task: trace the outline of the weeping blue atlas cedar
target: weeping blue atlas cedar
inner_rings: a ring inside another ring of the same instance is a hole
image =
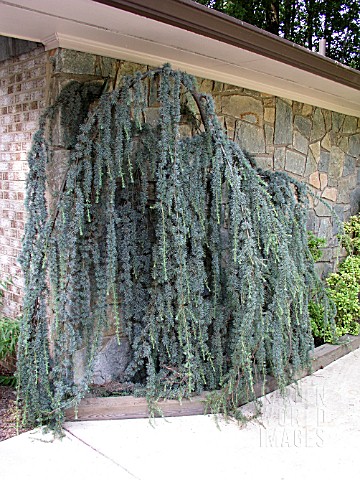
[[[217,119],[211,97],[198,92],[194,78],[165,64],[162,68],[123,78],[120,89],[104,93],[100,84],[72,82],[64,89],[55,103],[43,114],[28,157],[29,167],[26,205],[28,216],[21,260],[25,278],[25,296],[18,355],[18,397],[26,424],[62,424],[65,407],[76,404],[87,393],[102,335],[109,322],[109,297],[118,337],[125,332],[131,348],[131,360],[125,373],[127,380],[151,401],[160,397],[180,398],[210,390],[209,409],[237,416],[239,404],[256,398],[254,385],[262,381],[263,388],[270,373],[282,388],[303,368],[309,365],[309,353],[313,344],[308,313],[310,286],[319,285],[318,295],[324,295],[307,244],[306,220],[308,205],[308,187],[283,173],[260,170],[238,145],[227,138]],[[47,170],[53,159],[52,133],[59,111],[69,158],[61,189],[49,207],[46,200],[48,188]],[[81,382],[74,382],[74,355],[81,348],[86,348],[86,371]],[[155,92],[156,116],[149,114],[149,99]],[[183,122],[188,123],[190,134],[184,134]]]

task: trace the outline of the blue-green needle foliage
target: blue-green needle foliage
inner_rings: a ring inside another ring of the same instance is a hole
[[[216,392],[211,401],[211,409],[235,415],[241,403],[255,398],[254,385],[270,374],[284,387],[299,369],[307,366],[313,342],[308,314],[309,287],[318,282],[309,250],[306,227],[307,187],[282,173],[265,172],[258,169],[235,143],[227,139],[218,122],[211,97],[197,92],[194,78],[165,66],[160,69],[124,78],[121,89],[105,94],[90,108],[91,100],[100,94],[100,86],[70,84],[41,119],[29,157],[30,170],[27,187],[28,218],[22,256],[26,291],[19,346],[18,375],[19,400],[23,408],[25,421],[34,424],[49,423],[62,424],[64,408],[78,402],[84,396],[91,381],[94,362],[111,309],[118,333],[125,333],[131,345],[131,360],[126,372],[127,379],[142,387],[144,395],[153,400],[160,397],[180,398],[207,390]],[[47,163],[52,161],[49,133],[56,113],[62,109],[62,118],[69,121],[66,135],[69,152],[68,168],[53,211],[46,205]],[[203,127],[194,132],[197,122],[191,121],[193,136],[183,136],[181,126],[185,104],[197,107]],[[74,353],[84,346],[86,350],[86,371],[81,383],[74,383]],[[158,119],[147,122],[149,91],[157,92],[156,100]]]

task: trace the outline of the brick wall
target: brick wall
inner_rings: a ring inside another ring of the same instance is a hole
[[[23,235],[25,216],[24,208],[25,184],[27,169],[27,153],[30,147],[32,134],[36,131],[40,114],[45,105],[46,75],[45,75],[47,55],[42,47],[0,63],[0,278],[4,280],[12,278],[13,282],[5,292],[3,313],[13,317],[17,316],[21,312],[22,273],[17,261],[21,248],[21,240]]]

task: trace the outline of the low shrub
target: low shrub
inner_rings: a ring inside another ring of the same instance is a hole
[[[343,225],[343,233],[340,237],[340,244],[346,250],[347,256],[339,265],[337,272],[330,274],[326,280],[328,297],[336,309],[335,329],[324,318],[324,306],[320,303],[313,301],[309,302],[309,313],[311,321],[312,331],[316,343],[320,339],[329,343],[336,343],[340,337],[346,334],[357,335],[360,333],[360,303],[359,299],[360,291],[360,214],[353,216]],[[315,262],[321,258],[321,247],[325,245],[325,240],[317,237],[310,231],[308,239],[309,247]]]
[[[0,312],[0,385],[5,385],[14,386],[16,381],[13,375],[16,368],[16,353],[19,330],[19,323],[18,319],[12,319],[2,315],[1,310]],[[0,310],[2,308],[3,290],[10,283],[2,280],[0,283]]]

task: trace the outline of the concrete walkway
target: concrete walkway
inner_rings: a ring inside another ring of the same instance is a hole
[[[311,479],[319,475],[328,479],[338,479],[350,474],[352,478],[359,478],[360,418],[360,348],[299,382],[299,390],[289,386],[289,396],[285,403],[276,391],[263,398],[264,408],[261,423],[251,423],[240,429],[235,423],[221,423],[218,429],[212,416],[181,417],[157,420],[153,427],[147,419],[108,421],[74,422],[65,424],[66,438],[51,442],[51,436],[44,436],[38,431],[26,433],[0,443],[0,478],[13,480],[72,479],[160,480],[265,479]]]

